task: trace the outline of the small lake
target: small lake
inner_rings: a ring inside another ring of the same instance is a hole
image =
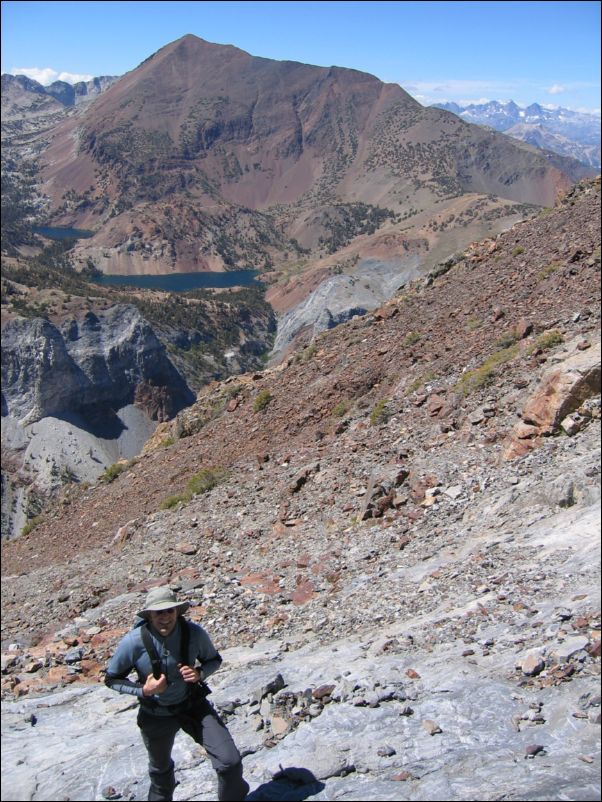
[[[196,289],[221,288],[228,288],[238,286],[254,286],[259,283],[255,280],[259,272],[251,270],[244,270],[240,271],[231,271],[222,273],[210,272],[182,273],[155,275],[146,275],[128,276],[104,274],[93,278],[93,282],[106,286],[129,286],[143,289],[160,290],[172,292],[183,292]]]
[[[39,234],[47,238],[55,240],[90,238],[95,232],[87,230],[62,227],[51,227],[37,226],[33,228],[34,233]]]

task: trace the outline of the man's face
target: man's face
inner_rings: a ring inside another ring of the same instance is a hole
[[[153,627],[162,637],[166,637],[171,634],[175,627],[177,620],[177,611],[176,607],[158,611],[150,611],[149,614],[150,622]]]

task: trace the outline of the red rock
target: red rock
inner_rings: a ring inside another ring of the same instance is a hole
[[[312,695],[314,699],[321,700],[326,697],[330,697],[330,696],[335,688],[334,684],[330,685],[323,685],[316,688],[312,691]]]
[[[246,585],[255,586],[255,589],[259,592],[273,595],[281,591],[278,578],[270,576],[269,574],[262,572],[257,572],[246,575],[240,579],[240,584],[244,586]]]
[[[411,496],[414,501],[418,503],[424,499],[427,486],[424,480],[410,480],[410,488]]]
[[[268,625],[272,628],[284,624],[289,620],[289,616],[284,613],[279,613],[272,618],[268,620]]]
[[[48,671],[47,678],[48,683],[55,683],[59,682],[72,683],[80,679],[76,673],[71,673],[68,667],[64,665],[52,666]]]
[[[392,776],[391,779],[394,781],[401,781],[399,782],[413,780],[414,776],[408,771],[404,770],[399,773]]]
[[[533,325],[524,318],[521,318],[514,328],[514,332],[517,338],[521,340],[525,338],[530,335],[533,329]]]
[[[502,459],[508,461],[520,458],[524,456],[541,443],[541,437],[528,435],[526,438],[520,435],[526,431],[526,425],[521,422],[515,426],[515,431],[505,440],[504,449],[502,453]]]
[[[240,585],[248,585],[259,584],[266,580],[266,573],[254,572],[256,573],[251,573],[244,576],[240,579]]]
[[[537,436],[540,431],[538,427],[534,425],[525,423],[524,421],[520,421],[514,428],[513,432],[514,432],[515,437],[522,440],[526,439],[530,439]]]
[[[525,422],[538,426],[542,432],[553,432],[561,420],[579,407],[585,399],[600,392],[600,349],[596,348],[579,353],[568,359],[559,367],[547,372],[544,376],[538,388],[525,405],[522,416]]]
[[[521,661],[520,666],[523,673],[528,676],[536,676],[544,670],[545,666],[545,662],[539,654],[531,654]]]
[[[193,566],[189,566],[178,571],[177,577],[195,578],[199,577],[200,573],[198,569]]]
[[[80,662],[80,666],[85,677],[99,677],[100,674],[104,667],[104,664],[97,660],[89,659],[82,659]]]
[[[190,543],[183,542],[175,545],[174,550],[185,555],[192,555],[196,554],[198,550],[198,546]]]
[[[315,589],[309,580],[303,580],[296,587],[291,596],[292,602],[297,605],[303,605],[316,596]]]
[[[445,399],[441,396],[436,394],[432,394],[429,398],[426,404],[426,409],[428,413],[431,417],[436,417],[441,411],[445,404]]]
[[[91,647],[95,650],[114,643],[124,635],[127,629],[123,628],[117,629],[105,630],[93,636],[90,642]]]
[[[273,525],[272,529],[272,533],[279,536],[285,534],[287,530],[285,525],[280,521],[278,521]]]

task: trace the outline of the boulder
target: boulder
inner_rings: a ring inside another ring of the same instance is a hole
[[[576,434],[586,422],[580,415],[577,425],[574,416],[584,402],[601,393],[601,351],[600,343],[584,351],[577,350],[561,363],[545,373],[535,391],[529,398],[523,407],[522,420],[517,423],[506,441],[502,458],[509,460],[523,456],[532,448],[538,444],[540,437],[556,433],[562,427],[567,434]]]
[[[542,433],[551,433],[555,431],[562,420],[577,409],[588,398],[601,393],[601,376],[600,343],[596,346],[585,351],[580,351],[570,357],[557,367],[545,373],[534,395],[529,398],[523,409],[522,418],[525,423],[538,427]]]

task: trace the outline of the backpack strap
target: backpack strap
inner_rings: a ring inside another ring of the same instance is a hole
[[[188,621],[181,615],[179,619],[181,626],[181,634],[180,657],[180,662],[184,665],[189,665],[189,655],[190,633],[190,629]]]
[[[142,641],[151,661],[153,677],[156,679],[160,679],[162,672],[162,664],[154,644],[147,624],[145,623],[140,626]]]

